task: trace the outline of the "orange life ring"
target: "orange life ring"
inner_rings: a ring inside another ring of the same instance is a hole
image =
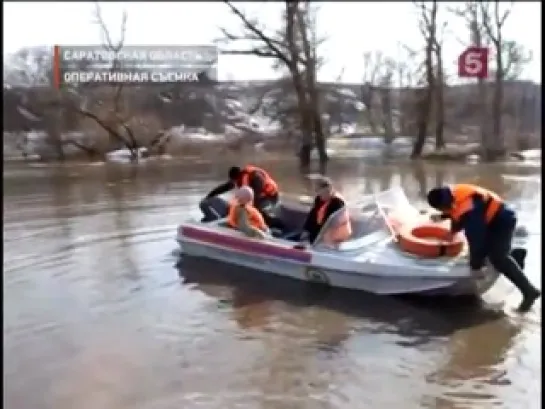
[[[462,234],[457,232],[452,241],[445,241],[444,238],[450,231],[447,227],[436,224],[423,224],[416,226],[406,226],[400,229],[398,233],[398,243],[402,250],[422,257],[431,258],[444,257],[442,256],[454,257],[460,254],[464,247],[465,242]]]

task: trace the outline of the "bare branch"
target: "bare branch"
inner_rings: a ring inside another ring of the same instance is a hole
[[[257,25],[252,22],[235,6],[228,0],[224,0],[224,2],[230,9],[243,23],[245,28],[251,33],[257,37],[255,38],[262,41],[275,56],[289,66],[291,62],[270,37],[266,36],[263,31],[258,28]]]
[[[511,11],[511,8],[513,4],[513,2],[508,2],[510,3],[510,7],[506,9],[501,17],[500,16],[499,9],[499,5],[500,5],[499,1],[495,1],[495,19],[498,30],[500,30],[503,26],[505,22]]]
[[[95,19],[94,23],[100,27],[101,33],[105,43],[104,46],[107,50],[113,51],[117,53],[121,50],[124,44],[126,32],[126,27],[127,23],[128,15],[126,10],[123,11],[122,18],[120,33],[120,37],[117,43],[114,43],[110,35],[110,33],[103,19],[100,6],[98,2],[95,2]]]
[[[487,35],[496,47],[500,46],[502,34],[501,31],[505,22],[507,18],[510,14],[512,5],[514,3],[510,2],[510,7],[506,9],[503,14],[500,14],[500,2],[496,0],[494,3],[494,15],[493,19],[490,11],[489,2],[479,2],[482,19],[482,24],[485,31]]]
[[[228,55],[254,55],[259,57],[272,58],[278,58],[276,54],[276,53],[262,49],[256,48],[251,48],[253,49],[243,50],[223,50],[222,49],[221,54]]]

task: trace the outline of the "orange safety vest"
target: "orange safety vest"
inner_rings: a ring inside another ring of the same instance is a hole
[[[472,209],[473,205],[472,200],[472,196],[476,194],[480,195],[486,204],[486,210],[485,217],[486,223],[490,223],[499,210],[504,201],[495,193],[482,187],[469,184],[457,184],[450,187],[454,200],[454,202],[451,208],[447,213],[454,222],[458,222],[463,215]]]
[[[349,213],[345,206],[337,225],[333,226],[324,233],[323,240],[325,244],[335,244],[349,239],[352,234],[352,231]],[[329,199],[320,206],[316,214],[317,223],[320,227],[325,223],[326,219],[325,218],[326,211],[331,199]],[[345,202],[343,197],[338,192],[334,192],[333,196]]]
[[[253,205],[248,203],[244,207],[248,215],[250,223],[252,226],[264,232],[268,232],[268,227],[262,215]],[[233,200],[230,205],[227,219],[227,223],[234,228],[238,228],[238,221],[236,215],[236,209],[239,204],[237,200]]]
[[[260,197],[266,197],[275,196],[278,192],[278,188],[277,184],[270,176],[267,172],[260,168],[251,165],[247,165],[242,171],[242,175],[240,179],[240,187],[249,185],[250,176],[253,172],[257,172],[264,180],[264,186],[262,192],[253,192]]]

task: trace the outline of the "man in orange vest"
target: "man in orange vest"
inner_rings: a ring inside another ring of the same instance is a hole
[[[299,239],[302,242],[307,241],[313,244],[318,237],[327,220],[336,212],[341,209],[346,208],[346,204],[341,195],[334,190],[331,180],[325,177],[317,180],[317,194],[312,207],[307,216],[303,227],[303,231]],[[331,242],[330,244],[337,244],[348,239],[352,233],[351,228],[351,224],[348,215],[347,209],[345,213],[339,214],[339,218],[331,228],[331,232],[327,234],[326,241]]]
[[[228,181],[218,186],[211,191],[207,195],[200,204],[200,208],[204,215],[203,221],[207,221],[214,220],[216,215],[211,210],[212,199],[235,188],[239,188],[243,186],[249,186],[253,191],[254,195],[253,204],[262,214],[269,227],[282,228],[282,224],[280,220],[273,216],[274,211],[279,202],[279,194],[278,185],[270,175],[264,170],[255,166],[248,165],[243,168],[236,166],[230,168],[228,172]],[[226,217],[223,213],[219,217]]]
[[[241,231],[250,237],[261,238],[266,238],[270,232],[268,227],[261,213],[254,207],[252,203],[254,196],[252,189],[248,186],[243,186],[235,192],[235,199],[230,203],[227,219],[227,223],[232,227]]]
[[[440,187],[432,189],[428,192],[427,198],[430,206],[443,213],[433,217],[434,220],[443,219],[449,219],[453,222],[451,229],[452,233],[464,230],[468,242],[470,253],[470,266],[472,270],[477,271],[483,267],[487,258],[495,269],[501,273],[521,291],[523,299],[519,307],[520,312],[528,311],[541,293],[530,282],[522,270],[526,253],[523,249],[510,250],[517,221],[515,212],[509,208],[497,194],[481,187],[469,184],[458,184],[450,187]]]

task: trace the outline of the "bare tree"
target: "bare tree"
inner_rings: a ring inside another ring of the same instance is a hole
[[[105,131],[111,141],[123,145],[130,153],[130,161],[137,162],[139,158],[139,148],[144,147],[160,150],[170,137],[161,126],[154,121],[144,124],[142,120],[134,118],[125,98],[123,98],[124,84],[120,83],[111,88],[104,89],[104,98],[94,105],[87,96],[81,95],[85,89],[81,87],[70,93],[64,93],[61,98],[62,104],[83,117],[89,118]],[[123,12],[120,30],[119,40],[114,42],[102,16],[100,5],[95,3],[95,23],[99,26],[104,48],[116,55],[122,50],[124,46],[128,15],[126,11]],[[118,58],[113,60],[111,70],[117,70],[121,67]]]
[[[398,111],[398,124],[399,132],[403,135],[412,135],[416,133],[415,127],[416,123],[415,119],[416,115],[415,106],[415,94],[419,93],[414,91],[418,85],[416,82],[417,77],[422,68],[422,64],[415,64],[418,53],[405,45],[399,43],[399,51],[396,60],[396,74],[398,82],[399,96]]]
[[[384,63],[384,74],[381,76],[379,84],[379,90],[382,112],[382,126],[384,131],[385,143],[389,145],[393,142],[395,135],[393,120],[392,88],[393,86],[393,77],[396,67],[396,63],[393,59],[388,57]]]
[[[316,147],[319,155],[321,172],[324,173],[328,159],[325,135],[324,133],[322,119],[320,103],[321,99],[317,79],[317,70],[320,63],[317,53],[318,42],[316,23],[316,10],[312,9],[310,1],[305,1],[300,3],[300,7],[295,7],[295,15],[303,52],[303,58],[306,88],[308,107],[312,125],[312,130],[314,134]]]
[[[455,9],[450,9],[454,14],[464,19],[468,28],[471,44],[478,47],[485,47],[487,44],[487,39],[484,32],[482,22],[482,17],[479,8],[479,1],[467,1],[462,7]],[[487,156],[487,152],[493,143],[490,139],[490,134],[488,117],[487,100],[488,91],[485,82],[483,78],[478,78],[477,94],[475,98],[478,102],[475,106],[477,116],[480,117],[480,131],[483,156]]]
[[[387,144],[393,142],[395,136],[392,91],[394,74],[398,73],[398,62],[392,58],[384,55],[380,50],[372,52],[366,52],[363,57],[364,63],[364,69],[363,84],[361,88],[361,99],[365,106],[365,115],[371,131],[374,134],[382,133]],[[381,124],[382,132],[379,132],[378,123]]]
[[[298,114],[300,118],[301,134],[300,162],[303,169],[309,168],[312,147],[316,145],[319,155],[321,168],[324,168],[328,160],[323,129],[321,121],[318,86],[316,82],[316,67],[319,62],[317,56],[316,49],[320,41],[312,41],[315,36],[312,30],[311,11],[308,2],[298,2],[286,1],[283,13],[283,28],[272,33],[267,33],[257,20],[249,18],[231,2],[224,1],[236,17],[238,17],[243,26],[241,34],[234,34],[225,29],[222,29],[225,42],[233,43],[242,40],[253,44],[249,48],[224,50],[223,53],[255,56],[274,59],[278,67],[283,67],[289,72],[294,90],[297,97]]]
[[[377,125],[375,117],[375,109],[376,102],[375,93],[377,86],[378,78],[380,75],[380,71],[382,67],[383,55],[381,51],[376,51],[374,52],[368,52],[364,53],[363,58],[364,65],[363,68],[363,84],[361,88],[361,98],[362,102],[365,106],[365,110],[366,118],[372,133],[377,134]]]
[[[463,7],[451,10],[456,15],[465,19],[470,32],[472,44],[479,47],[485,47],[492,45],[494,52],[493,90],[491,110],[489,110],[488,87],[484,79],[478,79],[478,94],[475,98],[479,101],[475,108],[479,110],[478,114],[481,118],[480,131],[481,135],[482,157],[485,161],[493,160],[504,155],[506,150],[506,143],[502,123],[505,105],[505,82],[517,79],[522,71],[525,64],[531,60],[531,53],[526,52],[523,46],[513,41],[506,40],[502,34],[502,30],[511,10],[511,4],[507,4],[505,9],[501,12],[499,2],[484,2],[470,1],[465,3]]]
[[[45,135],[44,141],[46,146],[40,147],[40,157],[52,155],[59,161],[65,160],[65,146],[73,145],[88,153],[93,152],[92,148],[83,144],[74,137],[66,132],[75,128],[78,121],[75,115],[68,115],[65,109],[57,104],[59,92],[52,89],[52,53],[50,48],[46,47],[22,48],[4,63],[4,87],[10,94],[8,102],[4,107],[4,116],[9,119],[4,129],[11,129],[24,130],[20,134],[19,146],[25,157],[28,141],[27,132],[31,130],[43,131]],[[16,112],[11,111],[14,107]]]
[[[436,0],[434,0],[429,7],[425,2],[414,2],[420,12],[419,27],[425,41],[425,57],[424,61],[425,71],[425,75],[424,86],[419,89],[417,94],[418,117],[417,122],[417,133],[410,158],[417,158],[421,156],[427,135],[432,105],[432,99],[435,92],[436,81],[433,58],[436,45],[437,13],[438,8]]]
[[[502,31],[505,22],[511,11],[511,3],[503,13],[500,12],[500,2],[496,0],[491,7],[490,2],[479,2],[482,19],[482,24],[486,34],[494,47],[496,68],[495,73],[494,95],[492,105],[492,134],[495,139],[495,143],[488,145],[485,151],[485,160],[493,160],[497,157],[505,154],[505,142],[502,136],[502,117],[504,94],[505,64],[504,57],[504,41]]]
[[[447,27],[447,23],[445,21],[441,26],[441,32],[434,35],[434,49],[436,72],[436,79],[434,100],[435,126],[435,147],[437,151],[445,147],[444,129],[445,131],[445,100],[444,96],[445,92],[446,80],[443,63],[442,51],[445,28]]]

